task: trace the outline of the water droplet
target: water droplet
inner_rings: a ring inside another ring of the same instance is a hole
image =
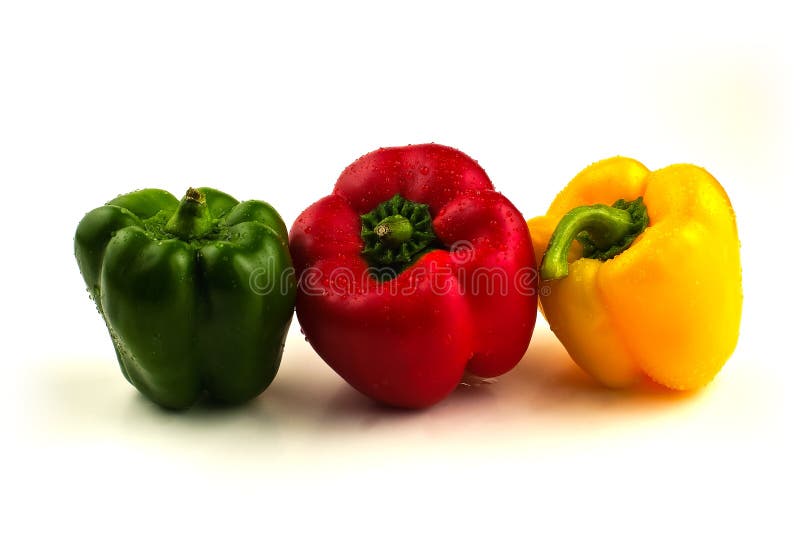
[[[424,166],[420,168],[420,173],[423,175],[428,175],[429,171],[429,168],[426,166]]]

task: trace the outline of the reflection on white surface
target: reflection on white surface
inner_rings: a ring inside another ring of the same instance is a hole
[[[542,321],[527,355],[516,369],[487,386],[461,387],[441,403],[423,412],[384,408],[355,392],[326,366],[300,336],[290,337],[276,381],[256,400],[242,407],[226,409],[201,404],[185,412],[166,412],[139,395],[119,374],[113,355],[51,359],[36,366],[26,378],[27,420],[19,432],[28,454],[20,467],[31,472],[19,491],[35,493],[68,515],[75,513],[71,488],[80,486],[83,497],[100,506],[100,517],[126,510],[124,502],[147,497],[163,521],[181,523],[172,511],[211,494],[222,509],[265,505],[260,500],[284,499],[283,511],[309,527],[325,524],[325,518],[313,514],[306,506],[334,515],[355,501],[368,508],[358,517],[372,521],[392,513],[395,503],[411,503],[419,513],[436,513],[441,491],[447,493],[449,502],[475,499],[483,493],[502,493],[515,518],[539,501],[549,501],[547,514],[583,524],[584,519],[571,517],[571,503],[578,498],[597,517],[614,517],[630,505],[656,513],[668,502],[694,514],[709,509],[702,496],[711,488],[725,499],[764,499],[757,486],[783,460],[763,456],[768,445],[784,438],[776,408],[781,398],[749,358],[734,358],[710,387],[696,393],[673,393],[648,384],[634,391],[613,391],[596,386],[570,360]],[[469,523],[495,529],[504,517],[477,517]],[[626,503],[618,510],[608,508],[608,491],[617,492]],[[210,513],[211,520],[225,526],[232,519]]]
[[[543,321],[526,356],[517,368],[493,383],[476,386],[461,386],[447,399],[428,410],[410,411],[380,406],[353,390],[324,364],[300,336],[289,337],[280,373],[265,393],[247,405],[230,408],[213,406],[202,402],[184,413],[163,410],[139,394],[122,377],[113,358],[60,359],[38,367],[30,378],[31,428],[44,444],[59,441],[77,443],[113,440],[128,442],[188,461],[235,464],[278,453],[301,467],[332,453],[384,456],[387,451],[414,456],[415,450],[442,449],[456,456],[486,447],[510,451],[518,447],[535,447],[558,455],[568,448],[666,429],[699,431],[721,438],[720,431],[728,438],[747,436],[764,421],[759,406],[778,393],[766,391],[758,376],[744,376],[727,367],[709,387],[694,393],[672,392],[646,382],[633,391],[615,391],[599,386],[574,365]]]

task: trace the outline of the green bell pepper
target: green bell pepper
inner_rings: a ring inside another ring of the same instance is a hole
[[[296,285],[287,243],[287,230],[280,216],[268,203],[252,200],[241,203],[225,193],[209,188],[189,189],[180,203],[171,193],[156,189],[146,189],[123,195],[85,215],[75,234],[75,256],[89,292],[108,328],[123,376],[144,395],[165,408],[187,409],[206,391],[211,400],[229,404],[242,403],[260,394],[272,381],[278,369],[288,328],[293,314]]]

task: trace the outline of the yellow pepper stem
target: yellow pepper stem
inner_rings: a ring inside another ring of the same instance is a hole
[[[638,235],[642,233],[649,222],[646,208],[641,197],[633,201],[618,200],[611,206],[600,204],[576,207],[570,211],[561,219],[552,235],[540,267],[540,275],[543,281],[567,277],[569,271],[568,252],[573,241],[577,239],[584,245],[583,257],[599,259],[603,261],[612,258],[627,249]]]

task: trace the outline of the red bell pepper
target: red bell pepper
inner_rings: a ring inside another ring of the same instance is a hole
[[[495,190],[483,169],[464,153],[442,145],[429,144],[380,149],[364,156],[346,168],[337,181],[332,194],[311,205],[297,218],[290,232],[290,248],[299,282],[296,312],[307,339],[322,358],[353,387],[373,399],[395,406],[417,408],[432,405],[447,396],[460,382],[465,372],[482,377],[494,377],[509,371],[520,361],[530,342],[537,311],[537,265],[525,220],[509,200]]]

